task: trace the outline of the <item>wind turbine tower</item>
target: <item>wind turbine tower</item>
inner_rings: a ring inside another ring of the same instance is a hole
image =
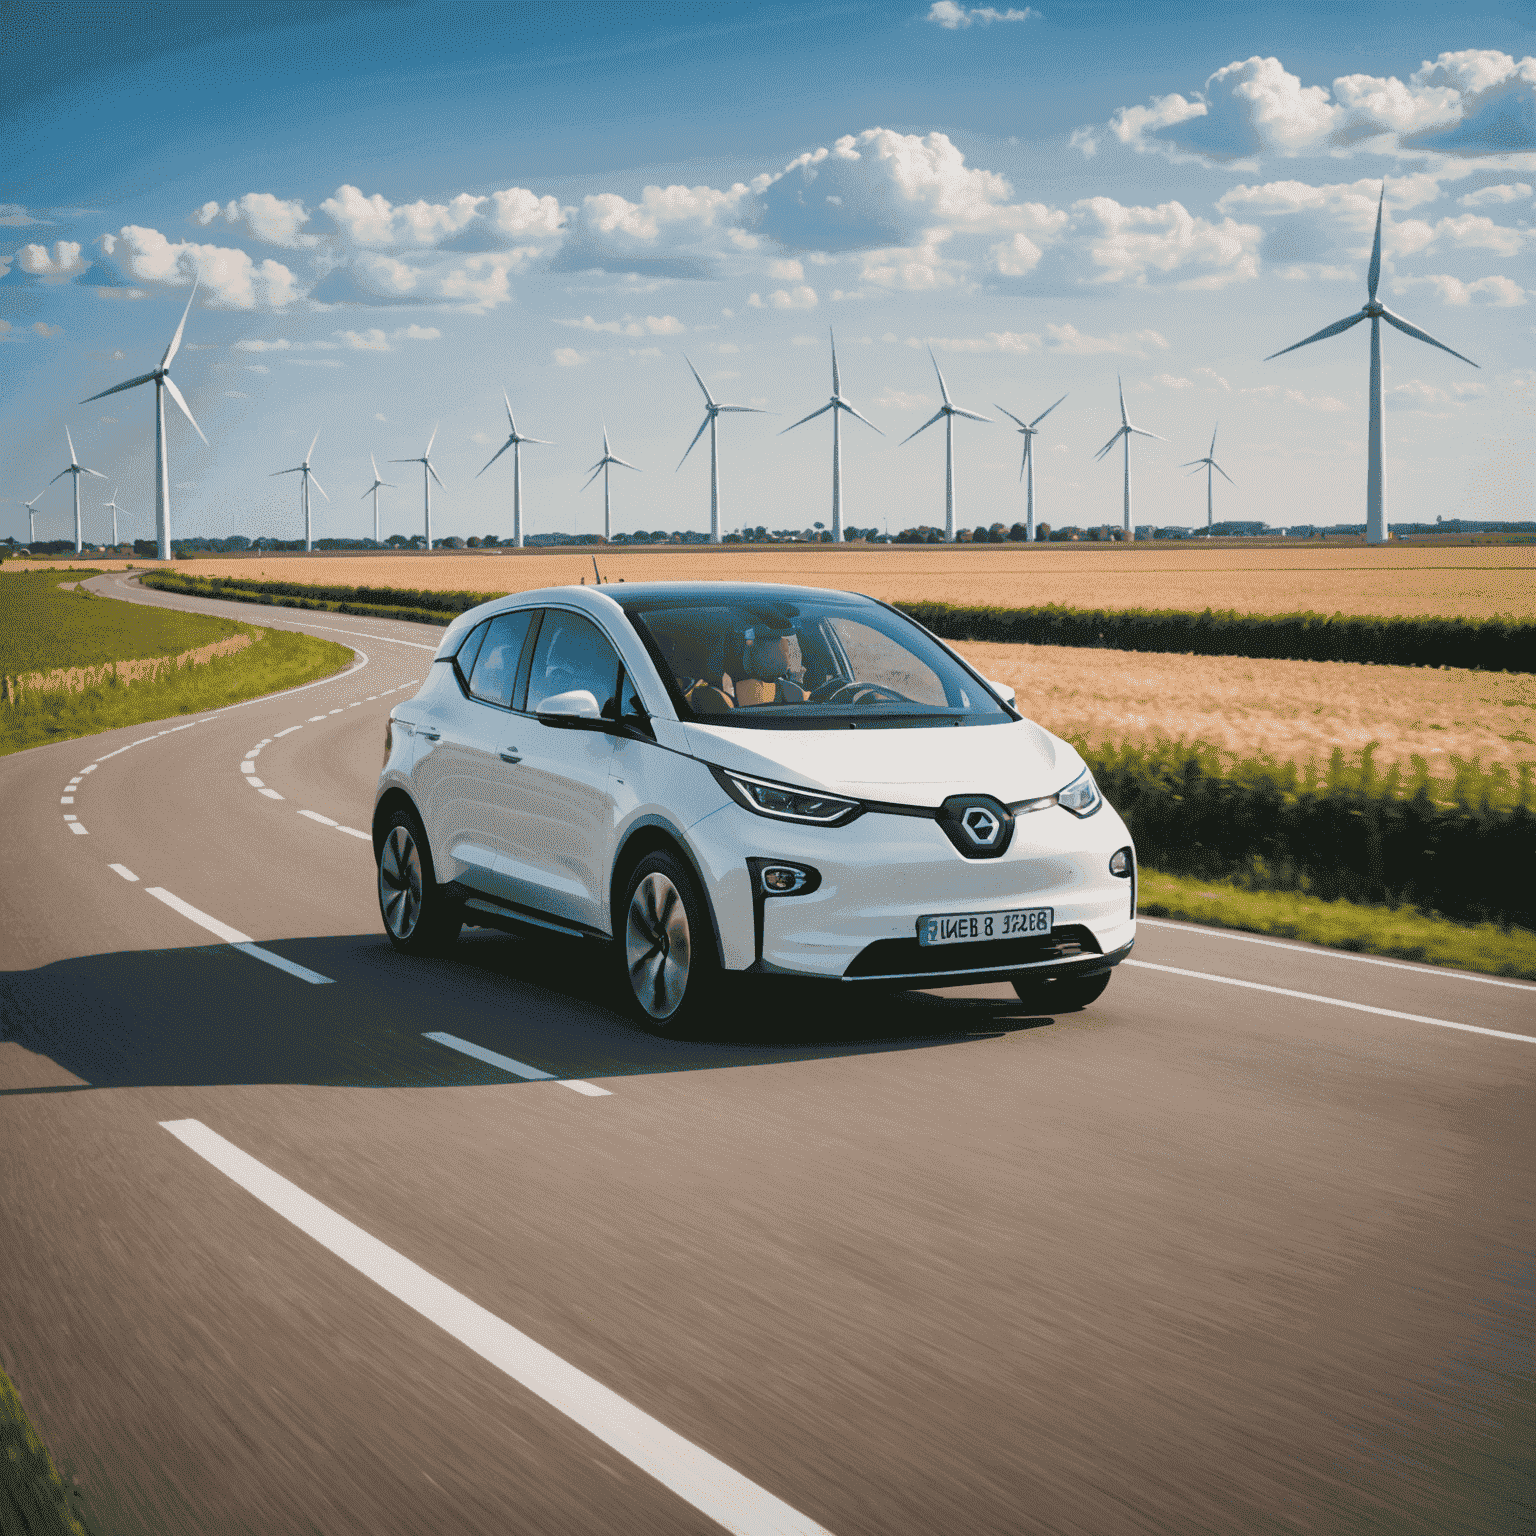
[[[207,441],[169,372],[170,364],[180,346],[187,318],[195,298],[199,280],[195,279],[193,288],[179,325],[158,367],[153,371],[103,391],[80,403],[90,403],[106,396],[150,382],[154,382],[156,394],[156,526],[159,560],[172,559],[168,456],[165,423],[164,395],[168,391],[199,436],[207,445]]]
[[[1166,439],[1129,424],[1123,394],[1123,383],[1118,377],[1121,427],[1095,456],[1095,462],[1102,460],[1119,440],[1124,442],[1124,537],[1126,541],[1134,541],[1134,528],[1132,522],[1132,509],[1129,443],[1132,435],[1140,435],[1162,441]]]
[[[315,488],[329,501],[328,495],[313,474],[309,462],[319,435],[318,430],[300,465],[274,473],[270,477],[276,477],[290,473],[301,473],[301,496],[304,524],[305,553],[312,552],[312,528],[309,489],[310,481],[314,479]]]
[[[524,548],[521,489],[520,446],[525,442],[552,446],[548,441],[531,438],[518,432],[509,399],[504,388],[504,400],[509,426],[509,436],[475,478],[479,478],[510,446],[514,451],[514,543],[517,548]]]
[[[946,491],[945,542],[953,542],[955,538],[955,516],[953,426],[954,418],[958,416],[989,424],[990,419],[964,408],[954,405],[949,396],[946,383],[930,347],[929,351],[940,385],[943,402],[938,412],[903,441],[903,445],[940,420],[944,419],[946,428]]]
[[[114,486],[113,499],[107,503],[103,504],[104,508],[110,510],[112,514],[112,544],[115,548],[118,543],[118,514],[120,510],[115,500],[116,490]]]
[[[69,444],[71,459],[70,464],[50,481],[50,485],[67,474],[72,475],[74,492],[74,541],[75,553],[79,554],[82,549],[82,527],[80,503],[79,478],[81,474],[88,474],[106,480],[104,475],[79,464],[69,431],[66,425],[66,437]]]
[[[1207,532],[1213,527],[1213,478],[1212,471],[1222,473],[1224,478],[1235,485],[1231,478],[1214,459],[1214,448],[1217,430],[1213,428],[1213,435],[1207,456],[1187,463],[1180,467],[1191,467],[1197,474],[1200,467],[1204,467],[1207,475]]]
[[[1381,360],[1380,325],[1382,319],[1401,332],[1447,352],[1474,367],[1480,366],[1386,308],[1377,300],[1381,263],[1384,182],[1379,199],[1374,241],[1368,273],[1368,299],[1358,312],[1326,327],[1311,336],[1264,359],[1269,360],[1344,331],[1368,318],[1371,322],[1368,453],[1366,507],[1366,543],[1374,545],[1388,541],[1384,504],[1383,419],[1383,384]]]
[[[441,424],[435,426],[424,454],[416,457],[393,460],[393,462],[420,463],[423,467],[424,493],[424,524],[426,548],[429,553],[432,548],[432,538],[430,481],[435,479],[441,488],[443,485],[430,461],[431,449]]]
[[[589,480],[582,487],[583,491],[590,486],[601,471],[604,481],[604,541],[611,539],[611,527],[609,485],[609,473],[612,466],[616,465],[640,472],[637,467],[611,454],[606,426],[603,428],[603,456],[591,467]]]
[[[371,493],[373,500],[373,539],[376,544],[380,542],[380,528],[377,491],[381,488],[397,488],[390,483],[383,482],[379,474],[374,456],[370,453],[370,462],[373,468],[374,480],[369,489],[364,491],[362,499],[366,499]]]
[[[1033,453],[1032,445],[1034,437],[1038,434],[1039,423],[1068,397],[1064,396],[1031,422],[1027,423],[1000,406],[995,407],[1016,422],[1018,430],[1025,438],[1020,476],[1021,480],[1027,479],[1027,501],[1026,542],[1033,542],[1036,538],[1035,489]]]
[[[679,471],[706,428],[710,432],[711,480],[710,543],[718,545],[721,541],[719,502],[719,484],[717,418],[721,413],[766,413],[756,408],[720,403],[714,400],[692,363],[684,357],[704,396],[706,403],[706,416],[677,466]]]
[[[36,542],[35,525],[35,503],[41,499],[45,491],[24,504],[29,515],[29,545]]]
[[[783,430],[781,435],[831,410],[833,417],[832,528],[833,543],[842,542],[844,537],[841,478],[840,414],[845,412],[870,426],[879,433],[885,435],[841,396],[839,372],[835,349],[835,337],[829,328],[831,347],[833,391],[827,404]]]

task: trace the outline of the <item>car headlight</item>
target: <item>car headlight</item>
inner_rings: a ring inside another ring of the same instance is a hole
[[[1095,813],[1103,803],[1102,796],[1089,771],[1085,769],[1082,773],[1056,796],[1057,803],[1078,817],[1085,818]]]
[[[711,771],[733,800],[750,811],[772,819],[827,826],[842,824],[858,815],[861,809],[859,801],[808,791],[799,787],[772,782],[712,766]]]

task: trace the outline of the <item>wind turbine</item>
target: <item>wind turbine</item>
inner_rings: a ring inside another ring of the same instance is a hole
[[[377,468],[376,459],[370,453],[370,461],[373,469],[374,481],[370,488],[364,492],[361,499],[365,499],[371,494],[373,498],[373,522],[374,528],[373,539],[376,544],[380,542],[379,534],[380,530],[377,491],[381,488],[398,488],[390,483],[382,481]]]
[[[953,451],[953,422],[956,415],[987,424],[991,420],[971,411],[954,405],[949,396],[944,378],[930,347],[929,354],[939,380],[943,402],[938,412],[903,441],[903,445],[941,419],[946,423],[946,502],[945,541],[953,543],[955,536],[954,458]]]
[[[1019,432],[1025,436],[1020,478],[1024,479],[1027,474],[1027,505],[1026,542],[1035,542],[1036,532],[1034,482],[1034,467],[1032,446],[1034,436],[1038,434],[1039,423],[1068,397],[1064,396],[1028,424],[1001,406],[994,407],[1016,422]]]
[[[118,514],[120,510],[115,500],[116,489],[115,486],[112,500],[107,503],[103,504],[104,509],[110,510],[112,514],[112,543],[114,547],[118,544]]]
[[[637,467],[611,454],[608,436],[604,425],[603,434],[603,457],[590,469],[590,478],[582,487],[583,491],[590,486],[601,471],[604,481],[604,538],[606,542],[611,536],[610,506],[609,499],[609,473],[612,465],[617,465],[639,471]]]
[[[194,280],[193,288],[179,325],[158,367],[153,371],[103,391],[80,403],[86,403],[153,381],[156,393],[156,526],[159,560],[172,559],[168,456],[165,425],[164,394],[168,391],[199,436],[207,444],[207,439],[193,417],[186,402],[169,374],[169,366],[180,345],[188,316],[201,278]]]
[[[315,488],[329,501],[328,495],[313,475],[309,461],[319,437],[318,430],[300,465],[274,473],[270,477],[276,477],[290,473],[300,473],[302,478],[301,483],[301,497],[304,520],[304,530],[305,552],[312,552],[312,532],[309,488],[310,480],[314,479]]]
[[[430,461],[431,449],[441,424],[435,425],[426,450],[423,455],[411,458],[398,459],[390,462],[420,463],[423,467],[425,535],[426,548],[429,553],[432,547],[430,481],[436,479],[440,487],[443,485]]]
[[[35,504],[47,492],[43,492],[29,501],[24,503],[29,517],[29,545],[36,542],[35,533]]]
[[[721,413],[767,413],[755,408],[715,402],[691,361],[684,357],[706,399],[706,416],[677,467],[679,471],[706,428],[710,432],[711,478],[710,542],[718,545],[721,541],[719,509],[719,485],[717,419]]]
[[[1217,430],[1213,428],[1213,434],[1207,456],[1187,463],[1180,467],[1190,467],[1197,472],[1200,467],[1205,467],[1207,475],[1207,530],[1210,531],[1213,525],[1212,471],[1219,472],[1235,485],[1231,478],[1214,459],[1214,448]]]
[[[546,440],[533,439],[518,432],[505,388],[503,392],[509,426],[509,436],[502,446],[475,478],[479,478],[510,446],[514,451],[514,543],[517,548],[524,547],[521,498],[520,445],[525,442],[547,445],[552,445]]]
[[[70,450],[71,463],[50,481],[50,485],[66,474],[73,475],[74,503],[75,553],[79,554],[82,549],[82,531],[79,486],[79,476],[84,473],[106,480],[105,476],[96,471],[85,467],[79,464],[69,431],[66,425],[66,435]]]
[[[1121,420],[1121,427],[1095,456],[1095,462],[1102,460],[1118,441],[1124,440],[1124,536],[1127,541],[1134,541],[1134,530],[1131,519],[1131,487],[1129,449],[1129,443],[1131,435],[1140,435],[1162,441],[1166,439],[1136,427],[1129,423],[1126,411],[1123,392],[1123,382],[1117,374]]]
[[[1383,319],[1401,332],[1447,352],[1474,367],[1478,365],[1389,310],[1376,299],[1380,276],[1384,193],[1384,182],[1379,199],[1374,241],[1368,273],[1368,299],[1358,312],[1330,325],[1311,336],[1264,359],[1269,360],[1344,331],[1368,318],[1371,322],[1370,385],[1366,511],[1366,543],[1375,545],[1388,541],[1384,507],[1384,471],[1382,438],[1383,394],[1380,335],[1380,323]]]
[[[841,397],[839,373],[835,349],[835,339],[829,326],[829,337],[831,341],[833,392],[827,404],[783,430],[782,435],[828,411],[833,413],[832,539],[834,543],[843,541],[841,474],[840,413],[847,412],[884,436],[883,432]]]

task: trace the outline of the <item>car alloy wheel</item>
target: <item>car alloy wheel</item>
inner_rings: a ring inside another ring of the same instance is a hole
[[[676,1013],[686,995],[692,968],[692,942],[689,922],[682,896],[666,873],[655,869],[642,878],[631,895],[626,921],[625,950],[631,989],[638,1004],[652,1020],[663,1022]]]
[[[386,839],[379,859],[379,892],[381,911],[391,937],[400,942],[408,942],[414,934],[420,917],[423,897],[421,859],[415,843],[405,825],[395,825]]]
[[[436,884],[428,842],[412,810],[402,807],[391,815],[385,827],[378,857],[378,892],[381,915],[392,946],[413,956],[441,953],[455,942],[463,925],[463,910]]]

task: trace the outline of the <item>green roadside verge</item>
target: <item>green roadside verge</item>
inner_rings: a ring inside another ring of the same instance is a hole
[[[1489,923],[1463,924],[1421,914],[1410,907],[1366,906],[1342,900],[1328,901],[1291,891],[1250,890],[1228,881],[1208,881],[1166,874],[1143,866],[1138,873],[1138,912],[1142,917],[1158,917],[1260,934],[1349,951],[1536,981],[1536,932]]]
[[[218,708],[325,678],[345,668],[352,659],[351,648],[284,629],[265,630],[226,619],[177,612],[168,625],[166,610],[60,589],[58,572],[0,576],[0,667],[7,679],[7,696],[0,700],[0,755],[47,743]],[[143,662],[237,639],[250,641],[241,648],[194,664],[164,667],[157,675],[126,680],[114,673],[100,678],[103,665],[114,661]],[[27,678],[69,667],[94,670],[57,686],[27,687]],[[95,573],[66,572],[73,581]]]
[[[98,1529],[87,1510],[82,1489],[72,1480],[66,1482],[30,1421],[8,1376],[0,1369],[0,1536],[93,1536]]]

